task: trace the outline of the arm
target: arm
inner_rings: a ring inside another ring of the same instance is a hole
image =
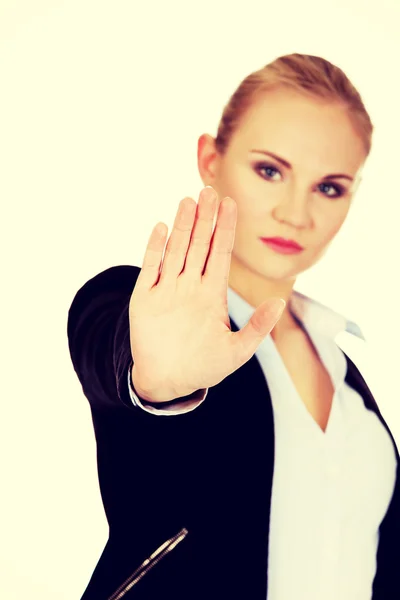
[[[96,438],[99,479],[105,512],[111,531],[127,531],[129,552],[126,576],[166,540],[188,525],[188,513],[193,510],[192,489],[197,483],[196,469],[204,458],[204,433],[212,422],[207,411],[208,403],[204,403],[195,411],[190,411],[177,417],[151,413],[134,405],[129,394],[128,378],[132,365],[129,331],[129,302],[139,271],[137,266],[118,266],[103,271],[85,283],[75,295],[68,314],[68,340],[72,364],[90,405]]]

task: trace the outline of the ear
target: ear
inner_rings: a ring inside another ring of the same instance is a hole
[[[203,134],[198,138],[197,157],[199,174],[205,186],[208,185],[214,186],[217,175],[219,155],[215,147],[215,140],[210,134]]]

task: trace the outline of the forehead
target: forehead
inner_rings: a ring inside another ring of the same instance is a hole
[[[243,116],[232,140],[232,153],[243,155],[253,149],[268,150],[288,160],[294,166],[309,168],[313,171],[319,170],[333,172],[351,172],[355,174],[365,159],[365,151],[361,138],[354,128],[344,107],[321,100],[312,98],[294,91],[278,89],[273,91],[269,91],[257,98]]]

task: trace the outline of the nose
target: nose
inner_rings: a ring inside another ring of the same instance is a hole
[[[282,195],[276,204],[272,212],[273,216],[277,221],[288,224],[295,228],[302,229],[309,227],[311,223],[310,204],[310,193],[303,190],[298,190],[288,189]]]

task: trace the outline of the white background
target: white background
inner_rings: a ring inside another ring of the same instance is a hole
[[[374,146],[349,218],[328,253],[314,269],[299,278],[295,287],[360,323],[368,344],[343,334],[340,341],[365,376],[399,445],[400,439],[398,279],[400,198],[399,178],[400,92],[398,73],[400,10],[399,0],[352,0],[287,2],[214,0],[153,2],[81,0],[2,0],[0,6],[0,169],[1,227],[1,423],[0,598],[14,599],[71,600],[81,596],[107,540],[108,530],[98,486],[95,441],[89,406],[70,361],[66,332],[67,312],[77,290],[90,278],[113,264],[140,264],[151,228],[161,219],[171,227],[178,203],[187,194],[197,199],[202,183],[197,170],[197,138],[204,132],[214,135],[224,105],[244,76],[280,55],[295,52],[320,55],[341,67],[360,91],[375,126]]]

